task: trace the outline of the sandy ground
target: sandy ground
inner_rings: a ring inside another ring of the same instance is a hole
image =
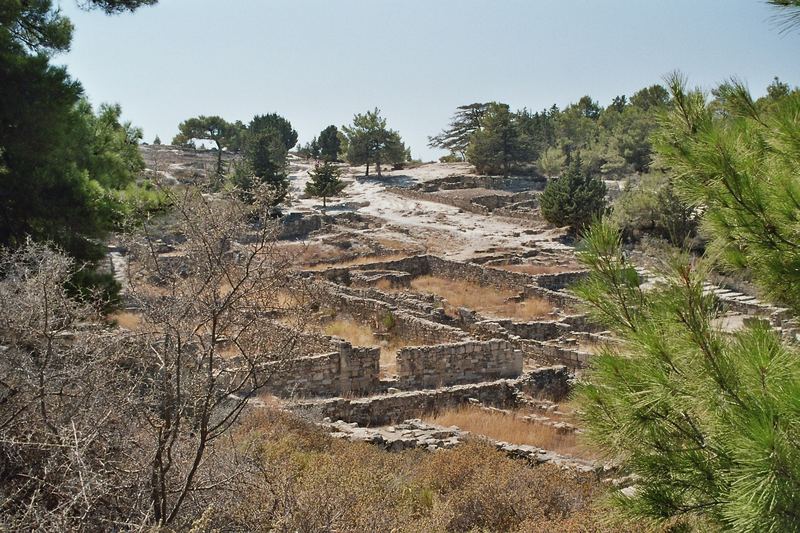
[[[326,212],[332,214],[350,211],[377,217],[385,221],[384,227],[379,230],[382,238],[409,239],[430,251],[455,259],[467,259],[478,255],[497,251],[538,249],[551,250],[567,250],[557,239],[562,234],[555,230],[548,230],[542,223],[465,212],[455,207],[435,202],[411,199],[392,192],[385,187],[408,187],[416,183],[442,178],[450,175],[468,173],[469,165],[432,163],[413,169],[388,172],[381,178],[363,176],[363,169],[354,168],[343,178],[349,182],[341,197],[329,200]],[[321,201],[315,198],[301,198],[312,164],[298,160],[292,160],[290,177],[293,197],[292,211],[322,211]]]

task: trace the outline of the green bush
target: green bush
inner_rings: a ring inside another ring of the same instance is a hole
[[[630,182],[625,190],[613,205],[612,219],[621,230],[626,241],[635,242],[648,235],[667,240],[673,245],[679,247],[696,247],[698,220],[697,211],[680,199],[669,176],[655,173],[644,175]]]
[[[602,214],[605,209],[605,201],[606,187],[602,180],[593,175],[584,168],[579,154],[575,154],[565,173],[561,178],[549,180],[540,200],[541,215],[549,222],[558,226],[569,226],[571,232],[576,232],[582,229],[590,222]]]

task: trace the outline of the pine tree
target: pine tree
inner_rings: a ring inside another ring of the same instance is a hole
[[[214,143],[217,153],[217,159],[213,185],[216,189],[221,185],[223,178],[223,172],[222,155],[223,149],[230,147],[234,132],[233,126],[221,117],[217,116],[201,116],[184,120],[179,126],[179,133],[173,138],[172,145],[188,145],[196,140],[209,140]]]
[[[326,207],[326,201],[328,197],[337,196],[347,185],[341,181],[341,170],[329,161],[322,164],[317,164],[313,170],[309,172],[311,179],[306,185],[305,190],[307,195],[315,197],[321,197],[323,200],[323,208]]]
[[[467,105],[459,106],[456,111],[448,127],[438,135],[429,138],[428,147],[448,150],[452,154],[460,154],[462,159],[466,159],[466,153],[474,133],[479,130],[483,118],[490,104],[484,103],[475,103]]]
[[[618,229],[605,221],[589,229],[578,255],[591,273],[574,291],[587,302],[593,317],[614,332],[621,343],[596,355],[578,395],[590,439],[639,478],[636,493],[619,499],[623,511],[662,520],[689,519],[701,530],[779,532],[800,530],[800,351],[796,343],[785,342],[768,321],[754,320],[735,332],[723,331],[718,324],[725,310],[703,287],[707,272],[720,260],[729,269],[746,270],[769,294],[785,303],[796,317],[800,310],[800,231],[797,199],[800,195],[800,94],[789,95],[760,109],[740,83],[728,83],[717,89],[718,100],[710,103],[701,91],[686,91],[684,80],[676,74],[669,82],[674,104],[664,115],[656,145],[665,164],[672,165],[676,188],[686,202],[702,208],[704,231],[713,239],[705,259],[678,255],[646,287],[623,252]]]
[[[602,180],[595,176],[583,166],[580,154],[576,154],[572,159],[565,174],[559,178],[550,180],[540,198],[541,215],[549,222],[559,226],[569,226],[572,232],[578,232],[594,219],[601,215],[605,208],[605,201],[606,187]]]
[[[232,179],[233,184],[239,189],[243,198],[248,201],[254,201],[253,191],[254,185],[260,184],[269,188],[270,203],[274,207],[281,203],[289,193],[288,166],[288,147],[296,144],[297,134],[286,119],[275,114],[264,116],[256,116],[248,127],[243,139],[243,159],[237,163]]]
[[[366,175],[369,176],[369,167],[371,163],[375,163],[377,175],[381,176],[381,164],[400,164],[408,158],[408,152],[398,132],[387,127],[386,119],[380,116],[380,110],[376,108],[372,111],[355,115],[352,126],[342,127],[348,138],[348,144],[347,159],[350,164],[357,165],[366,164]]]
[[[508,104],[490,103],[481,121],[482,127],[472,135],[466,153],[468,161],[474,165],[479,173],[486,174],[502,173],[506,178],[516,164],[530,159],[530,150],[527,137],[523,133],[516,116],[510,112]]]
[[[341,142],[340,143],[339,132],[335,124],[323,129],[318,138],[318,143],[320,155],[325,161],[334,162],[338,160]]]

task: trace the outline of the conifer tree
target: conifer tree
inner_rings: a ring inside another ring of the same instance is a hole
[[[315,197],[321,197],[323,201],[323,208],[326,207],[326,201],[328,197],[337,196],[347,185],[341,181],[341,170],[329,161],[322,164],[317,164],[313,170],[309,172],[311,179],[306,185],[305,190],[306,194]]]
[[[215,172],[215,179],[213,184],[216,188],[221,184],[223,175],[222,154],[223,149],[229,148],[234,134],[234,127],[220,116],[205,116],[201,116],[188,119],[179,125],[179,133],[173,138],[172,145],[187,145],[195,140],[209,140],[214,143],[217,153],[217,160]]]
[[[483,174],[500,173],[506,178],[515,164],[527,160],[529,153],[526,137],[519,126],[516,116],[510,112],[508,104],[490,103],[482,119],[481,128],[472,135],[467,152],[467,160],[475,166],[478,172]]]
[[[389,129],[385,118],[380,115],[380,110],[376,107],[373,111],[355,115],[352,126],[342,127],[348,138],[348,145],[347,158],[350,163],[356,165],[366,164],[366,175],[369,176],[369,168],[371,163],[375,164],[377,175],[381,177],[381,164],[400,164],[408,158],[408,151],[397,131]]]
[[[605,200],[606,188],[604,183],[585,168],[581,159],[580,154],[576,154],[572,159],[565,174],[559,178],[550,180],[540,198],[540,205],[542,216],[549,222],[559,226],[569,226],[572,232],[581,230],[595,218],[602,214],[605,208]]]
[[[578,397],[591,440],[640,479],[633,494],[620,498],[620,510],[661,520],[683,520],[703,530],[778,532],[800,530],[800,350],[795,342],[786,342],[767,320],[753,320],[737,331],[722,331],[719,321],[726,309],[703,287],[707,272],[719,260],[729,269],[746,270],[771,296],[787,305],[795,318],[800,311],[800,204],[800,94],[788,95],[761,108],[740,83],[731,82],[717,89],[718,100],[710,103],[701,91],[686,91],[684,79],[675,74],[669,83],[674,105],[664,114],[656,145],[665,163],[672,166],[676,187],[684,200],[703,209],[703,229],[712,241],[704,260],[677,255],[646,286],[623,252],[618,229],[605,221],[589,229],[578,256],[591,273],[574,291],[587,302],[594,318],[613,331],[621,343],[596,355]]]
[[[338,129],[334,124],[323,129],[318,138],[318,144],[320,156],[326,161],[331,162],[337,162],[341,144]]]
[[[429,137],[428,147],[448,150],[452,154],[460,154],[461,158],[465,160],[467,150],[470,144],[472,136],[481,126],[482,120],[490,104],[484,103],[472,103],[474,104],[463,105],[458,107],[447,129],[433,137]]]

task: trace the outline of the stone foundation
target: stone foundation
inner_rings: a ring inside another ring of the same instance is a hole
[[[268,377],[267,385],[259,391],[273,394],[282,397],[323,397],[372,394],[380,388],[379,374],[380,348],[354,347],[347,341],[334,341],[337,345],[337,351],[323,354],[293,358],[289,360],[266,365],[261,369],[262,377]],[[237,369],[234,359],[230,368],[222,372],[220,378],[236,382],[247,374]]]
[[[352,422],[362,426],[372,426],[385,425],[454,407],[476,400],[483,404],[504,408],[512,408],[518,405],[518,397],[521,392],[534,396],[547,396],[557,400],[561,399],[569,389],[571,376],[565,367],[557,366],[539,369],[525,374],[516,380],[504,379],[488,382],[417,391],[400,392],[355,399],[336,398],[295,402],[288,407],[292,410],[318,419],[327,418]]]

